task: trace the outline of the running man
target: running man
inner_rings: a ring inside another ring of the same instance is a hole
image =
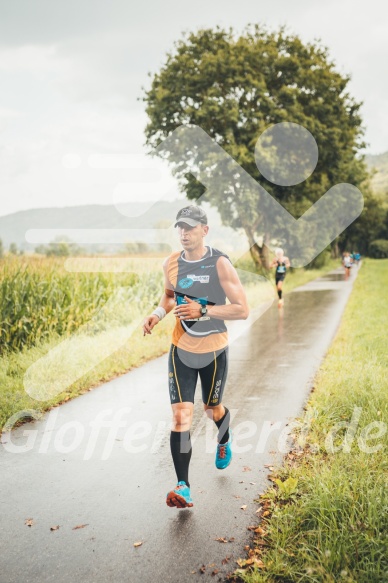
[[[143,334],[151,334],[152,330],[167,313],[173,310],[176,318],[168,360],[169,390],[173,418],[170,439],[171,453],[177,477],[177,486],[168,493],[166,501],[168,506],[182,508],[193,506],[190,492],[189,467],[192,452],[190,436],[193,415],[195,390],[199,374],[201,382],[203,406],[207,416],[215,422],[218,432],[215,464],[218,469],[224,469],[230,464],[232,456],[231,445],[232,433],[229,427],[230,411],[221,403],[228,370],[228,335],[224,320],[247,319],[249,312],[246,296],[236,271],[226,254],[203,243],[209,229],[206,213],[200,207],[191,205],[178,211],[175,222],[183,250],[171,254],[163,263],[165,290],[156,309],[144,319]],[[230,303],[226,305],[226,297]]]
[[[343,256],[343,261],[342,261],[345,271],[345,281],[349,278],[350,274],[350,270],[352,266],[353,262],[352,258],[349,253],[350,252],[345,252]]]
[[[290,264],[288,257],[284,256],[284,252],[282,248],[276,248],[275,251],[275,257],[271,263],[270,268],[276,267],[275,278],[276,286],[279,300],[278,303],[278,307],[282,307],[284,302],[282,297],[282,293],[283,283],[286,276],[286,271]]]

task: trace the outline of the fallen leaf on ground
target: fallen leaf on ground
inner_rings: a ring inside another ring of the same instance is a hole
[[[205,573],[206,567],[205,565],[202,565],[201,569],[200,567],[200,572],[203,573]]]
[[[252,471],[250,470],[252,469],[248,466],[244,466],[243,469],[244,472]]]
[[[229,537],[229,542],[234,542],[235,540],[234,536],[233,538],[232,536],[230,539]]]
[[[237,495],[232,495],[237,499],[241,498],[241,496]]]
[[[247,505],[242,505],[240,508],[243,510],[245,510],[247,507]]]
[[[87,523],[85,524],[78,525],[72,528],[74,530],[83,528],[87,526],[89,524]]]
[[[213,540],[215,540],[222,543],[226,543],[229,541],[225,538],[220,537],[215,539]]]
[[[246,559],[240,559],[235,562],[241,567],[246,567],[254,565],[260,568],[264,567],[264,562],[259,559],[255,557],[251,557],[251,558],[244,560]]]
[[[54,531],[59,529],[59,525],[54,526],[50,527],[50,530],[53,531]]]
[[[29,518],[25,520],[25,525],[30,526],[30,527],[34,524],[34,520],[31,518]]]
[[[214,576],[220,571],[218,569],[214,569],[211,574],[213,576]]]
[[[250,482],[251,485],[255,485],[257,483],[253,482]]]
[[[137,542],[136,541],[133,545],[134,547],[138,547],[142,545],[144,543],[141,541]]]

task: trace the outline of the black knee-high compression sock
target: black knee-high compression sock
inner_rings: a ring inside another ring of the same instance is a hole
[[[184,481],[189,487],[190,485],[188,479],[189,465],[192,452],[190,434],[190,430],[181,432],[171,431],[170,438],[170,444],[171,452],[177,476],[177,481]]]
[[[224,416],[219,420],[215,422],[219,430],[218,435],[218,442],[222,444],[228,443],[229,437],[230,414],[230,413],[228,409],[224,406],[225,412]]]
[[[282,299],[282,291],[280,288],[278,291],[278,295],[279,299]]]

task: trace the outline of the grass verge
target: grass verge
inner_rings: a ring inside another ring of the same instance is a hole
[[[26,393],[24,386],[24,378],[27,371],[63,341],[64,337],[53,332],[45,342],[37,342],[35,346],[16,352],[10,352],[0,357],[0,433],[9,419],[16,414],[21,416],[14,426],[37,417],[53,407],[77,396],[142,364],[167,352],[169,348],[174,320],[171,314],[157,326],[152,334],[144,339],[139,327],[121,347],[81,377],[66,390],[60,392],[53,398],[43,401],[35,400]],[[118,327],[114,329],[105,326],[106,315],[103,326],[99,326],[90,337],[84,336],[84,340],[77,344],[77,359],[67,358],[65,352],[60,359],[54,377],[61,378],[66,375],[72,377],[79,361],[87,361],[92,354],[102,353],[107,343],[111,341],[112,330],[117,330],[117,334],[124,331]],[[331,261],[322,268],[309,270],[299,269],[288,273],[284,288],[286,293],[299,286],[338,266],[338,262]],[[246,288],[249,304],[253,308],[260,299],[255,282],[255,275],[249,271],[253,267],[247,262],[240,266],[246,273],[240,272]],[[42,369],[42,385],[51,382],[49,371]],[[140,315],[134,312],[133,319]]]
[[[273,486],[260,497],[260,523],[255,530],[253,542],[246,559],[241,559],[234,578],[247,583],[301,582],[326,583],[380,583],[388,581],[388,510],[387,447],[388,443],[387,318],[383,303],[388,283],[388,260],[367,259],[360,270],[338,332],[315,381],[315,386],[302,417],[296,421],[293,431],[293,448],[285,458],[283,466],[272,473]]]

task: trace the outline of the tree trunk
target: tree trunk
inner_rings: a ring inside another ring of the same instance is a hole
[[[340,256],[338,244],[337,240],[336,240],[331,243],[331,257],[332,259],[336,259]]]
[[[249,250],[257,271],[262,271],[261,249],[256,242],[252,231],[249,225],[245,224],[242,224],[248,240],[249,244]]]
[[[261,248],[254,242],[250,247],[250,253],[255,265],[257,271],[261,271],[262,269]]]
[[[266,246],[266,242],[269,242],[270,238],[268,232],[263,238],[263,242],[262,247],[259,247],[261,264],[264,269],[269,270],[269,263],[270,265],[269,256],[269,249],[267,245]]]

